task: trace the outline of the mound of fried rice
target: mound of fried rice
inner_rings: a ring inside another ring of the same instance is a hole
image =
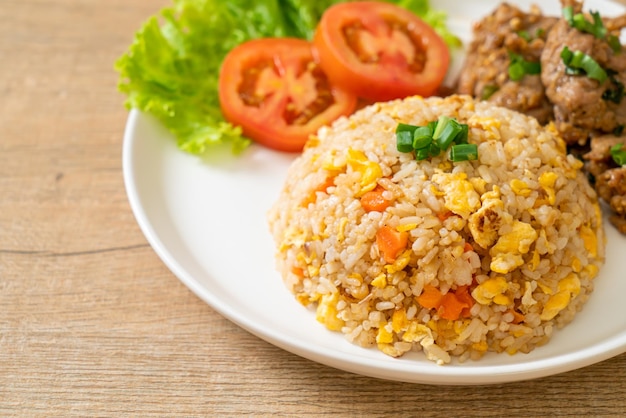
[[[600,208],[595,194],[581,170],[582,162],[567,154],[564,143],[552,126],[542,127],[532,117],[459,95],[446,98],[413,98],[372,105],[319,131],[290,167],[283,190],[267,216],[277,248],[277,265],[286,285],[300,303],[315,309],[317,320],[331,330],[340,332],[357,345],[376,348],[395,358],[411,351],[423,351],[427,358],[440,364],[481,358],[486,352],[526,353],[547,342],[555,330],[571,321],[592,292],[594,280],[603,262],[605,242]],[[412,153],[402,153],[396,150],[395,130],[399,122],[422,126],[442,115],[447,115],[469,126],[469,142],[478,145],[478,161],[451,162],[446,153],[418,162]],[[407,245],[390,259],[381,252],[377,238],[379,229],[390,227],[407,237]],[[388,206],[379,210],[366,210],[360,199],[376,188]],[[454,297],[455,312],[442,300]]]

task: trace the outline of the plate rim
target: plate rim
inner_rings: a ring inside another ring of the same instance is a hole
[[[135,171],[133,161],[135,157],[134,148],[137,144],[136,130],[139,120],[152,117],[133,108],[129,113],[124,135],[122,158],[124,184],[131,209],[140,229],[150,245],[160,259],[177,278],[198,297],[222,316],[259,338],[284,350],[318,363],[355,374],[390,380],[433,385],[479,385],[505,383],[545,377],[570,371],[598,363],[626,352],[626,331],[600,343],[575,352],[548,358],[502,365],[474,366],[465,368],[459,365],[438,366],[434,369],[419,363],[407,370],[405,363],[390,361],[385,363],[385,367],[372,363],[365,371],[358,355],[356,359],[341,351],[331,351],[324,347],[309,347],[305,343],[255,321],[239,310],[223,302],[207,288],[203,287],[169,251],[166,244],[159,237],[146,212],[135,181]]]

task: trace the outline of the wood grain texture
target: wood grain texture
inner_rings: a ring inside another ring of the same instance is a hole
[[[160,261],[141,234],[127,202],[121,171],[122,135],[127,114],[122,105],[123,98],[116,90],[117,76],[112,68],[114,60],[125,51],[143,20],[170,2],[166,0],[1,0],[0,5],[0,416],[321,416],[521,416],[626,416],[626,354],[577,371],[532,381],[481,387],[435,387],[384,381],[346,373],[305,360],[262,341],[224,319],[182,285]]]

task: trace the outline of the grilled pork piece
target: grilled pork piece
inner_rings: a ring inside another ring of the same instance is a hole
[[[626,147],[626,137],[618,137],[614,135],[607,135],[592,138],[590,143],[591,147],[590,151],[582,156],[586,161],[585,166],[587,170],[593,177],[594,185],[599,197],[609,204],[614,213],[610,218],[611,223],[622,233],[626,234],[626,166],[617,166],[613,160],[610,151],[612,147],[618,144]]]
[[[612,35],[617,36],[626,21],[623,16],[615,19],[602,18],[608,35],[601,38],[573,27],[562,17],[549,32],[541,57],[541,78],[547,96],[554,106],[555,124],[568,144],[585,144],[592,132],[597,131],[608,134],[626,123],[626,100],[621,100],[626,82],[626,54],[619,42],[613,47],[608,41],[608,36]],[[565,46],[572,52],[579,51],[595,60],[609,76],[601,82],[584,74],[573,75],[568,72],[561,54]],[[574,14],[581,12],[582,4],[574,1],[564,1],[563,6],[572,5]],[[590,23],[593,18],[587,14],[586,18]],[[621,51],[614,51],[616,45]]]
[[[458,82],[458,92],[491,101],[496,104],[534,116],[543,124],[552,119],[552,106],[546,96],[539,74],[529,74],[518,80],[512,80],[508,73],[512,56],[520,57],[531,63],[539,63],[549,29],[558,19],[544,16],[537,7],[532,7],[529,14],[512,5],[503,2],[491,14],[475,24],[473,31],[473,39],[469,47],[466,61]]]

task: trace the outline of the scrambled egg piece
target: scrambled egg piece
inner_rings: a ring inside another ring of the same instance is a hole
[[[415,321],[412,321],[408,326],[406,330],[402,336],[402,340],[408,342],[418,342],[416,341],[424,342],[423,346],[429,345],[434,343],[434,339],[431,330],[426,326]]]
[[[587,225],[583,225],[580,229],[580,234],[585,248],[589,253],[593,257],[597,257],[597,253],[598,243],[597,237],[594,231]]]
[[[492,302],[501,305],[508,305],[511,301],[509,297],[504,294],[508,289],[508,283],[504,277],[498,276],[499,277],[491,278],[478,285],[471,293],[473,298],[479,303],[483,305],[490,305]]]
[[[531,270],[529,271],[535,271],[538,267],[540,263],[541,259],[539,252],[536,248],[532,254],[531,260],[530,260],[528,268]]]
[[[571,300],[577,296],[580,293],[581,285],[578,275],[573,272],[566,277],[560,280],[558,284],[558,291],[549,298],[544,307],[540,316],[540,319],[545,321],[553,319],[557,314],[568,306]]]
[[[318,303],[316,314],[316,320],[326,326],[330,330],[339,332],[344,325],[344,321],[337,316],[338,312],[336,307],[339,299],[339,293],[335,292],[336,293],[326,294],[322,295],[321,299]]]
[[[291,226],[286,229],[283,235],[283,239],[280,247],[280,251],[283,251],[291,246],[298,247],[302,247],[307,239],[307,233],[301,229]]]
[[[531,194],[532,190],[529,187],[527,183],[522,180],[518,179],[512,179],[509,184],[512,190],[515,194],[520,196],[527,197]]]
[[[394,332],[398,333],[404,330],[408,327],[409,323],[407,319],[406,312],[405,308],[400,308],[402,309],[395,310],[392,315],[392,328]]]
[[[387,328],[386,323],[383,327],[382,325],[378,330],[376,338],[376,342],[379,344],[389,344],[393,342],[393,333],[387,330]]]
[[[387,273],[392,274],[403,270],[409,263],[411,258],[412,250],[408,249],[401,253],[392,264],[388,264],[384,266]]]
[[[558,177],[557,173],[551,172],[545,172],[539,176],[539,183],[546,193],[547,195],[547,200],[550,205],[554,205],[556,202],[556,195],[554,186]]]
[[[487,182],[483,179],[479,177],[471,177],[469,180],[473,186],[476,191],[480,194],[481,194],[485,193],[485,189]]]
[[[532,293],[533,291],[533,287],[531,283],[529,282],[525,282],[525,290],[523,295],[521,299],[522,307],[523,305],[524,309],[529,309],[531,306],[536,304],[537,302],[533,297]]]
[[[490,249],[490,253],[492,260],[490,267],[492,271],[504,274],[508,273],[524,263],[522,255],[528,253],[530,246],[538,239],[538,233],[530,224],[516,220],[512,222],[512,229],[507,234],[501,235],[495,245]]]
[[[581,284],[578,275],[572,273],[559,281],[558,286],[559,291],[569,291],[575,296],[579,294],[581,289]]]
[[[565,177],[569,179],[575,179],[579,170],[584,167],[584,162],[571,155],[566,156],[560,156],[556,157],[552,163],[556,166],[563,169]]]
[[[599,271],[599,267],[593,264],[589,264],[583,268],[583,272],[586,273],[588,278],[592,279],[596,277]]]
[[[380,165],[375,162],[369,160],[363,152],[358,150],[349,149],[348,152],[347,163],[353,170],[361,173],[360,188],[359,193],[356,195],[359,196],[369,191],[373,190],[376,186],[378,181],[383,175]]]
[[[387,279],[385,274],[383,273],[382,273],[372,280],[371,285],[378,288],[383,288],[387,286]]]
[[[410,346],[399,347],[396,342],[403,344],[410,343],[418,343],[422,346],[427,358],[440,364],[448,363],[451,360],[449,354],[435,344],[432,330],[425,325],[415,320],[408,320],[404,308],[393,312],[390,322],[381,324],[377,331],[376,338],[377,345],[380,350],[386,354],[395,357],[400,356],[410,349]]]
[[[463,219],[467,219],[474,211],[480,207],[480,197],[471,182],[467,180],[467,175],[464,173],[435,173],[432,177],[433,181],[438,184],[439,188],[444,192],[444,206],[453,213],[460,215]]]
[[[501,226],[511,221],[512,216],[504,211],[504,205],[503,201],[496,197],[488,197],[484,200],[481,208],[470,216],[468,224],[470,231],[475,242],[483,248],[489,248],[498,238],[498,231]]]
[[[501,122],[499,119],[490,117],[480,117],[473,114],[469,119],[467,123],[470,127],[474,128],[478,128],[486,132],[489,139],[500,139],[500,132]]]
[[[305,265],[308,273],[308,277],[313,277],[319,273],[319,260],[316,253],[314,251],[308,255],[303,251],[301,251],[296,254],[296,260],[300,263]]]

